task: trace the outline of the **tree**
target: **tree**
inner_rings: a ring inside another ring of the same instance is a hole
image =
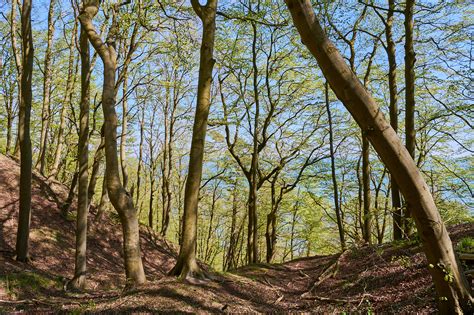
[[[55,0],[50,0],[50,4],[48,14],[48,22],[47,45],[45,54],[44,67],[43,96],[43,102],[41,126],[41,135],[39,151],[39,157],[36,164],[36,168],[39,166],[40,173],[44,175],[46,164],[46,158],[48,138],[51,110],[50,106],[51,100],[52,63],[52,53],[53,39],[55,30],[54,19],[54,12]]]
[[[203,26],[203,31],[200,54],[200,60],[198,86],[197,101],[190,154],[188,177],[186,182],[183,221],[183,230],[182,241],[177,263],[169,273],[183,279],[189,277],[202,277],[203,274],[196,262],[197,217],[199,197],[199,191],[202,174],[203,159],[208,116],[211,103],[210,101],[211,93],[212,72],[215,61],[213,56],[216,22],[217,0],[208,0],[205,5],[200,5],[198,0],[191,0],[192,6],[197,16],[201,19]]]
[[[102,60],[104,67],[104,72],[102,96],[102,105],[104,117],[105,150],[106,166],[106,184],[110,200],[119,215],[122,226],[126,277],[128,286],[140,285],[146,281],[145,275],[142,262],[139,240],[139,228],[137,214],[133,204],[133,200],[129,194],[124,188],[120,179],[117,152],[117,115],[115,109],[116,62],[115,37],[117,34],[117,23],[116,16],[118,9],[118,5],[112,8],[113,16],[113,20],[106,43],[105,44],[95,30],[92,20],[99,10],[99,2],[95,0],[84,2],[79,18],[81,25],[87,33],[90,42]]]
[[[22,5],[21,18],[22,52],[21,91],[21,97],[19,117],[19,135],[20,157],[21,161],[20,168],[20,200],[17,237],[16,246],[16,260],[25,262],[29,259],[28,254],[31,211],[31,190],[32,168],[32,152],[30,134],[30,118],[32,99],[32,81],[34,52],[31,22],[31,12],[32,4],[31,0],[24,0]]]
[[[81,89],[80,112],[80,126],[78,150],[78,199],[76,223],[76,248],[74,277],[69,284],[70,287],[76,289],[85,289],[86,272],[87,226],[87,220],[89,204],[88,199],[88,160],[89,126],[90,90],[90,50],[86,30],[81,26],[79,43],[80,45],[81,67]]]
[[[412,214],[419,232],[439,299],[439,308],[441,313],[459,313],[472,311],[474,301],[460,265],[458,265],[451,241],[426,183],[412,158],[393,129],[383,116],[375,101],[347,65],[334,45],[327,37],[314,13],[309,0],[285,0],[303,42],[315,58],[334,92],[355,119],[360,126],[367,134],[370,141],[400,186],[400,190],[412,207]],[[445,281],[446,275],[450,281]]]
[[[413,18],[414,12],[415,0],[406,0],[404,27],[405,25],[405,105],[405,125],[406,147],[412,159],[415,159],[416,138],[415,125],[415,58],[413,32],[414,16]],[[405,238],[410,236],[411,228],[408,220],[411,215],[411,203],[407,199],[406,211],[403,222]]]
[[[332,117],[330,108],[329,95],[329,85],[326,80],[325,85],[325,101],[329,127],[329,137],[331,168],[331,175],[333,187],[333,197],[335,210],[340,242],[341,250],[344,251],[346,247],[345,237],[344,232],[344,225],[342,216],[342,212],[340,208],[340,204],[338,194],[338,186],[336,173],[335,158],[335,153],[333,137],[333,132]]]

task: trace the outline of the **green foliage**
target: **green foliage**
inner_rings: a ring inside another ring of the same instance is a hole
[[[456,248],[458,252],[473,254],[474,254],[474,238],[470,237],[464,237],[466,238],[462,238],[457,244]]]
[[[403,267],[407,269],[411,267],[412,266],[412,262],[410,257],[405,255],[402,255],[398,256],[393,256],[391,259],[391,263],[396,263]]]

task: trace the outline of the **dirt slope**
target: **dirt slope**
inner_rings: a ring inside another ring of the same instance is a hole
[[[183,283],[165,275],[175,262],[176,248],[162,240],[153,232],[144,227],[141,232],[141,243],[146,274],[149,282],[137,291],[124,294],[120,290],[124,283],[121,249],[121,230],[117,220],[110,215],[99,222],[95,221],[94,210],[90,216],[88,251],[88,293],[76,294],[62,291],[64,280],[72,277],[74,266],[74,223],[61,217],[60,208],[67,194],[67,189],[59,183],[50,182],[38,175],[33,177],[33,196],[30,252],[32,259],[30,264],[19,263],[13,260],[18,206],[18,180],[19,168],[16,162],[0,154],[0,312],[11,312],[20,310],[57,312],[61,311],[176,312],[209,313],[232,312],[312,312],[373,311],[387,313],[414,312],[431,313],[436,311],[434,291],[420,246],[416,244],[388,244],[381,246],[368,246],[347,251],[341,255],[309,257],[277,265],[260,264],[240,268],[231,273],[211,274],[213,280],[199,283]],[[474,236],[474,227],[471,223],[450,228],[451,235],[454,241],[466,236]],[[318,281],[327,267],[336,267],[324,273],[331,276],[322,281]]]

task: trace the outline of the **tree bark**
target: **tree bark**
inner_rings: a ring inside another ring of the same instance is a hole
[[[406,147],[412,159],[415,159],[415,143],[416,139],[415,124],[415,73],[414,69],[415,63],[414,40],[413,38],[414,12],[415,0],[407,0],[406,2],[404,28],[405,26],[405,101],[406,105],[405,112],[405,125]],[[406,200],[407,202],[403,223],[405,237],[409,237],[411,233],[411,228],[409,220],[413,206],[410,201]]]
[[[75,47],[77,29],[78,25],[77,20],[75,20],[73,30],[72,29],[71,41],[69,45],[69,50],[68,73],[66,82],[65,95],[64,94],[60,115],[60,123],[58,129],[57,141],[56,146],[54,157],[53,165],[50,172],[49,177],[56,178],[58,173],[61,160],[63,145],[64,141],[63,137],[66,120],[67,107],[71,100],[72,95],[74,86],[74,78],[73,80],[74,73]]]
[[[328,117],[329,131],[330,157],[331,163],[331,173],[333,186],[334,196],[334,203],[336,215],[336,219],[338,228],[341,249],[343,252],[346,248],[344,230],[343,222],[341,212],[339,201],[339,196],[337,179],[335,161],[335,155],[333,135],[332,121],[332,117],[330,108],[329,95],[329,85],[327,81],[325,83],[325,100],[327,113]]]
[[[128,173],[126,159],[126,145],[127,123],[127,116],[128,108],[127,103],[128,83],[127,79],[128,79],[127,73],[125,73],[124,76],[122,89],[123,93],[122,108],[122,128],[121,132],[120,151],[120,162],[122,174],[122,180],[124,189],[127,189],[128,183]]]
[[[393,129],[384,117],[372,96],[368,92],[347,65],[339,52],[332,42],[328,39],[314,13],[309,0],[285,0],[291,13],[294,23],[298,30],[304,43],[316,59],[331,87],[362,129],[367,132],[368,138],[398,183],[405,198],[411,205],[415,222],[420,235],[428,262],[434,268],[429,268],[439,297],[439,308],[441,313],[462,313],[463,309],[467,313],[472,311],[473,300],[468,284],[456,259],[452,244],[445,226],[440,216],[426,183],[412,158]],[[451,281],[445,281],[446,275]]]
[[[215,61],[213,57],[216,21],[217,0],[208,0],[206,5],[200,5],[198,0],[191,0],[192,6],[195,12],[201,20],[203,25],[203,31],[200,55],[200,61],[198,85],[197,104],[193,129],[188,175],[186,183],[185,194],[183,222],[183,236],[178,259],[176,265],[169,273],[183,279],[189,277],[202,277],[204,275],[197,264],[196,259],[197,217],[200,185],[202,174],[203,159],[207,126],[207,122],[210,106],[211,89],[212,79],[212,72]]]
[[[50,105],[51,95],[52,67],[51,69],[53,39],[55,30],[54,19],[54,12],[55,0],[50,0],[50,4],[48,14],[48,23],[47,46],[45,54],[44,69],[43,94],[42,121],[41,119],[41,135],[38,159],[35,167],[38,168],[41,174],[45,175],[46,157],[48,138],[49,127],[51,111]]]
[[[95,193],[101,162],[103,158],[104,153],[105,139],[105,134],[104,125],[102,125],[101,130],[101,141],[98,147],[95,152],[92,167],[91,174],[88,186],[88,205],[89,209],[92,203]],[[102,202],[102,197],[101,200]]]
[[[30,134],[30,118],[32,99],[32,77],[34,52],[33,43],[31,21],[31,14],[32,4],[31,0],[23,0],[21,16],[22,54],[21,89],[21,97],[19,119],[19,142],[21,162],[20,167],[20,176],[19,209],[16,248],[17,261],[25,262],[29,259],[28,255],[30,223],[31,217],[31,190],[32,168],[32,152]]]
[[[17,38],[17,24],[16,17],[17,5],[17,1],[11,1],[10,28],[10,34],[11,40],[12,50],[14,57],[17,73],[16,79],[18,86],[18,102],[21,108],[22,96],[22,86],[21,82],[23,65],[22,62],[22,55],[21,50],[18,49]],[[18,132],[15,144],[13,155],[14,157],[19,158],[20,156],[20,135],[21,121],[21,117],[19,117]]]
[[[81,24],[87,32],[88,38],[102,60],[104,67],[104,74],[102,96],[102,105],[104,117],[105,135],[106,179],[107,188],[110,200],[119,215],[122,226],[125,267],[127,282],[127,287],[131,287],[142,284],[146,281],[141,256],[138,219],[132,200],[128,192],[124,188],[120,179],[119,166],[117,154],[117,115],[115,109],[115,91],[116,55],[114,37],[116,32],[117,22],[114,20],[106,43],[104,43],[95,30],[92,20],[98,11],[98,0],[92,0],[85,4],[79,16]]]
[[[87,262],[86,258],[87,240],[87,220],[89,204],[88,199],[88,150],[89,128],[90,87],[90,52],[88,40],[86,32],[81,26],[80,39],[81,73],[81,91],[80,114],[80,125],[78,151],[78,199],[76,223],[76,242],[75,265],[74,277],[69,284],[70,288],[81,290],[85,289],[86,283],[86,278]]]
[[[397,93],[396,68],[397,68],[396,59],[396,46],[393,37],[392,29],[394,16],[395,4],[395,0],[388,0],[388,4],[387,19],[385,25],[386,29],[385,30],[387,45],[387,53],[389,68],[388,78],[390,98],[390,123],[395,132],[398,132],[398,116]],[[393,231],[393,239],[398,240],[402,239],[402,213],[400,195],[397,183],[391,175],[392,205]]]

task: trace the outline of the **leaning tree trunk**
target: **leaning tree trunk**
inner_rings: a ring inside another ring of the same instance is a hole
[[[119,164],[117,153],[117,115],[115,109],[115,89],[116,55],[113,38],[109,37],[106,45],[96,32],[92,20],[98,11],[98,0],[91,0],[90,2],[86,2],[79,17],[81,24],[87,32],[88,38],[102,60],[104,67],[104,72],[102,96],[102,105],[104,118],[105,144],[106,172],[106,184],[110,200],[119,215],[122,226],[125,267],[127,282],[127,287],[143,284],[146,280],[141,257],[141,253],[139,241],[139,226],[136,212],[130,195],[123,187],[120,179]],[[116,21],[113,21],[110,34],[114,35],[116,31]]]
[[[291,13],[294,23],[300,34],[303,42],[314,56],[335,93],[368,136],[370,141],[399,185],[404,197],[411,206],[413,217],[420,235],[430,268],[429,269],[433,279],[439,299],[439,308],[442,313],[459,313],[472,311],[473,299],[467,282],[457,261],[450,238],[425,181],[412,158],[393,129],[384,117],[374,99],[348,67],[343,58],[332,42],[328,39],[315,15],[310,0],[285,0]]]
[[[75,269],[74,276],[69,285],[70,288],[82,290],[85,289],[86,281],[86,267],[87,232],[88,200],[88,149],[89,127],[90,86],[90,51],[86,31],[81,26],[80,41],[81,71],[81,90],[80,113],[80,125],[78,149],[78,199],[76,223],[76,238]]]
[[[208,0],[206,5],[200,5],[198,0],[191,0],[193,8],[196,13],[202,21],[203,27],[203,31],[200,55],[200,60],[197,102],[190,154],[188,177],[186,182],[184,206],[182,243],[180,249],[179,256],[176,265],[169,273],[183,279],[189,277],[201,277],[204,276],[196,261],[197,218],[200,184],[202,176],[202,171],[205,140],[210,103],[212,78],[212,72],[215,61],[213,55],[215,32],[215,21],[217,5],[217,0]]]
[[[22,62],[23,68],[21,72],[21,96],[19,118],[19,136],[20,156],[21,160],[20,167],[20,189],[18,225],[17,233],[16,250],[16,260],[26,262],[28,259],[28,254],[29,236],[31,213],[31,190],[32,168],[32,154],[30,134],[30,118],[32,99],[32,82],[33,60],[34,55],[32,34],[31,21],[31,12],[32,4],[31,0],[24,0],[22,5],[21,18],[22,52]]]

